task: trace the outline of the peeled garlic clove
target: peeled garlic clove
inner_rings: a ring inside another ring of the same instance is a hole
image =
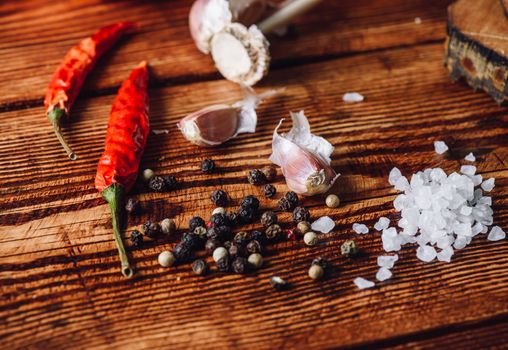
[[[228,1],[224,0],[196,0],[191,8],[189,15],[189,26],[192,37],[198,49],[203,53],[208,54],[210,50],[210,42],[215,33],[216,33],[223,29],[226,24],[231,23],[232,19],[232,14],[230,10]]]
[[[179,122],[178,126],[185,138],[196,145],[205,146],[214,146],[219,145],[236,135],[238,126],[239,114],[238,109],[227,105],[213,105],[188,115]]]
[[[268,70],[270,61],[269,44],[262,32],[254,25],[248,28],[239,23],[232,23],[227,25],[213,36],[211,43],[211,53],[217,69],[225,78],[234,82],[250,86],[254,85],[265,76]]]
[[[191,114],[183,118],[177,125],[185,138],[196,145],[208,147],[219,145],[241,133],[251,133],[255,132],[257,123],[257,114],[255,109],[265,98],[278,93],[282,90],[271,90],[258,95],[251,87],[243,86],[245,95],[244,99],[231,105],[215,105],[207,107]]]
[[[251,25],[260,19],[267,8],[265,0],[196,0],[191,8],[189,15],[189,26],[192,37],[198,49],[207,55],[210,51],[210,43],[213,36],[227,25],[233,22],[238,22],[247,25]]]
[[[323,138],[312,134],[310,131],[310,126],[307,119],[302,111],[298,113],[291,113],[293,124],[292,130],[284,135],[279,135],[278,130],[283,121],[281,121],[274,131],[272,145],[272,154],[269,159],[275,164],[281,167],[283,174],[290,189],[299,194],[311,196],[310,195],[326,192],[333,184],[339,176],[330,165],[331,161],[330,156],[333,152],[333,146]]]

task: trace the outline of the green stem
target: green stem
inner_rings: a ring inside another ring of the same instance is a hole
[[[134,273],[130,265],[122,239],[120,226],[121,220],[121,210],[124,198],[125,192],[124,188],[120,184],[114,183],[103,190],[101,194],[108,203],[110,207],[112,215],[112,222],[115,242],[118,250],[121,263],[121,271],[124,276],[128,278],[132,277]]]
[[[47,114],[48,118],[52,124],[56,135],[61,144],[65,150],[68,156],[72,160],[76,160],[77,156],[68,145],[63,136],[60,125],[62,117],[64,117],[66,114],[65,110],[57,107],[56,107]]]

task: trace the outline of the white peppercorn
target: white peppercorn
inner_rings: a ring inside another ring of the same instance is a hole
[[[148,183],[155,175],[154,171],[151,169],[148,168],[144,170],[142,176],[144,182]]]
[[[212,255],[214,261],[217,262],[222,258],[227,256],[228,254],[228,252],[226,248],[222,247],[219,247],[215,249]]]
[[[320,279],[324,274],[324,270],[322,266],[318,264],[312,264],[308,271],[308,274],[311,279],[316,280]]]
[[[176,259],[172,252],[166,251],[164,251],[159,254],[158,259],[159,264],[164,267],[168,267],[173,265]]]
[[[305,221],[302,221],[297,224],[297,229],[301,234],[305,234],[311,230],[311,226],[309,222]]]
[[[315,232],[311,231],[309,231],[304,235],[303,239],[306,245],[312,246],[317,244],[319,240],[318,236]]]
[[[173,219],[166,218],[160,222],[161,230],[163,234],[170,235],[174,233],[176,229],[176,225]]]
[[[225,209],[222,207],[218,207],[216,208],[212,211],[212,215],[217,214],[225,214]]]
[[[253,253],[255,254],[250,254],[248,258],[248,262],[252,267],[257,269],[261,267],[263,263],[263,259],[262,255],[258,253]]]
[[[327,196],[325,202],[327,206],[331,208],[335,208],[339,206],[340,204],[340,200],[338,196],[334,194],[331,194]]]

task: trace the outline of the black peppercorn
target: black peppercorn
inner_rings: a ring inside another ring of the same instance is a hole
[[[213,160],[209,159],[204,159],[201,163],[201,168],[202,172],[207,173],[212,173],[215,169],[215,163]]]
[[[242,246],[235,243],[234,243],[229,247],[228,252],[229,254],[232,258],[240,256],[245,256],[246,254],[246,249]]]
[[[279,209],[283,211],[290,211],[294,209],[294,206],[287,198],[283,197],[279,199],[278,204]]]
[[[176,177],[171,175],[168,175],[163,177],[166,186],[166,190],[172,190],[176,189],[177,185],[177,181]]]
[[[194,216],[196,217],[191,218],[189,222],[189,229],[192,233],[196,228],[197,227],[201,226],[205,227],[206,225],[205,221],[200,217],[198,216]]]
[[[231,212],[227,212],[226,217],[228,221],[228,225],[231,226],[236,226],[238,223],[238,217],[237,213],[233,212],[229,211]]]
[[[181,242],[177,244],[173,250],[173,254],[178,262],[184,262],[189,260],[192,256],[192,250],[188,245]]]
[[[248,172],[247,178],[249,183],[253,185],[261,185],[265,183],[266,183],[266,177],[264,173],[261,170],[257,169],[253,169]]]
[[[191,266],[193,271],[196,275],[204,275],[207,273],[208,269],[206,262],[200,259],[198,259],[193,262]]]
[[[134,215],[139,214],[141,211],[141,206],[140,201],[134,198],[129,198],[126,203],[125,208],[128,213]]]
[[[248,208],[241,207],[238,212],[238,218],[240,222],[246,224],[251,223],[255,220],[256,216],[256,211],[253,209],[248,207]]]
[[[281,227],[277,224],[273,224],[266,229],[265,234],[265,235],[268,240],[275,240],[279,238],[282,232],[282,231]]]
[[[190,249],[198,249],[203,243],[203,241],[197,234],[188,232],[186,234],[185,232],[182,238],[181,243],[188,245]]]
[[[132,231],[130,237],[130,241],[131,241],[133,246],[137,248],[141,247],[143,243],[143,237],[140,231],[134,230],[136,231]]]
[[[323,269],[327,268],[328,264],[327,262],[324,258],[320,257],[319,257],[315,259],[314,258],[311,265],[318,265],[322,267]]]
[[[260,231],[256,230],[252,230],[250,234],[250,240],[255,240],[259,242],[263,242],[264,240],[264,233]]]
[[[264,212],[261,217],[261,224],[265,227],[267,227],[277,223],[278,222],[278,218],[276,214],[272,211],[266,211],[268,212]]]
[[[299,199],[296,193],[292,191],[290,191],[285,194],[285,198],[291,203],[293,204],[293,207],[295,207],[298,205],[299,201]]]
[[[163,178],[159,176],[154,176],[150,179],[149,184],[149,189],[155,192],[162,192],[166,191],[166,184]]]
[[[224,272],[228,272],[230,268],[230,260],[229,256],[226,255],[218,260],[216,263],[216,265],[219,271]]]
[[[232,242],[228,240],[229,241],[226,241],[223,243],[224,249],[225,247],[228,251],[229,249],[232,245],[233,244]]]
[[[211,195],[211,200],[214,204],[218,206],[223,207],[227,206],[229,199],[228,201],[228,196],[226,192],[223,190],[214,190]]]
[[[155,223],[150,221],[147,221],[142,225],[142,229],[145,235],[151,238],[155,239],[159,237],[161,233],[161,227],[159,223]]]
[[[208,239],[205,244],[205,249],[208,254],[212,254],[214,250],[220,246],[220,241],[219,241],[215,239]]]
[[[247,259],[243,257],[237,257],[233,260],[232,267],[234,272],[240,274],[246,273],[247,272],[248,264]]]
[[[260,243],[256,240],[253,240],[249,242],[246,247],[247,251],[252,254],[255,253],[260,253],[261,251],[261,247]]]
[[[250,234],[244,231],[243,231],[236,233],[234,237],[234,243],[235,243],[241,246],[245,246],[249,241],[251,236],[250,235]]]
[[[231,229],[227,226],[223,225],[221,226],[216,226],[210,227],[207,231],[207,238],[210,239],[214,239],[219,241],[223,241],[227,240],[231,238]]]
[[[267,184],[263,186],[263,195],[267,198],[272,198],[274,197],[276,193],[276,187],[270,184]]]
[[[304,207],[296,207],[293,211],[292,217],[293,215],[293,221],[297,222],[308,221],[309,221],[310,217],[310,213],[309,210]]]
[[[229,223],[226,216],[224,214],[218,213],[212,215],[210,220],[214,226],[221,226],[229,224]]]
[[[258,199],[253,195],[248,195],[242,200],[241,207],[247,208],[251,208],[254,210],[258,210],[259,208],[260,203]]]
[[[275,167],[271,166],[266,166],[261,169],[261,170],[265,176],[266,180],[268,181],[272,181],[275,179],[276,175],[276,171]]]

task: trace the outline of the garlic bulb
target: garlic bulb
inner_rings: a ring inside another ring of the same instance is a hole
[[[189,15],[189,26],[192,37],[198,49],[203,53],[208,54],[210,50],[210,42],[213,36],[227,25],[233,22],[238,22],[247,25],[251,25],[260,19],[267,7],[265,0],[196,0],[191,9]]]
[[[262,32],[254,25],[248,28],[239,23],[232,23],[227,25],[213,36],[210,46],[212,57],[218,70],[225,78],[234,82],[251,86],[255,84],[265,76],[268,71],[270,61],[269,44]]]
[[[261,94],[257,95],[251,87],[243,86],[245,94],[244,99],[231,105],[221,104],[210,106],[193,113],[181,119],[177,125],[185,138],[196,145],[208,147],[216,146],[221,144],[241,133],[252,133],[256,131],[257,117],[256,108],[264,99],[275,94],[279,93],[280,90],[271,90]]]
[[[302,110],[297,113],[290,113],[293,123],[292,129],[287,134],[279,135],[278,130],[283,121],[283,118],[274,131],[272,143],[272,152],[270,159],[273,163],[281,167],[283,174],[290,189],[299,194],[311,196],[310,195],[326,192],[334,183],[339,176],[330,165],[331,161],[330,157],[333,152],[334,148],[326,139],[312,134],[309,123]]]

